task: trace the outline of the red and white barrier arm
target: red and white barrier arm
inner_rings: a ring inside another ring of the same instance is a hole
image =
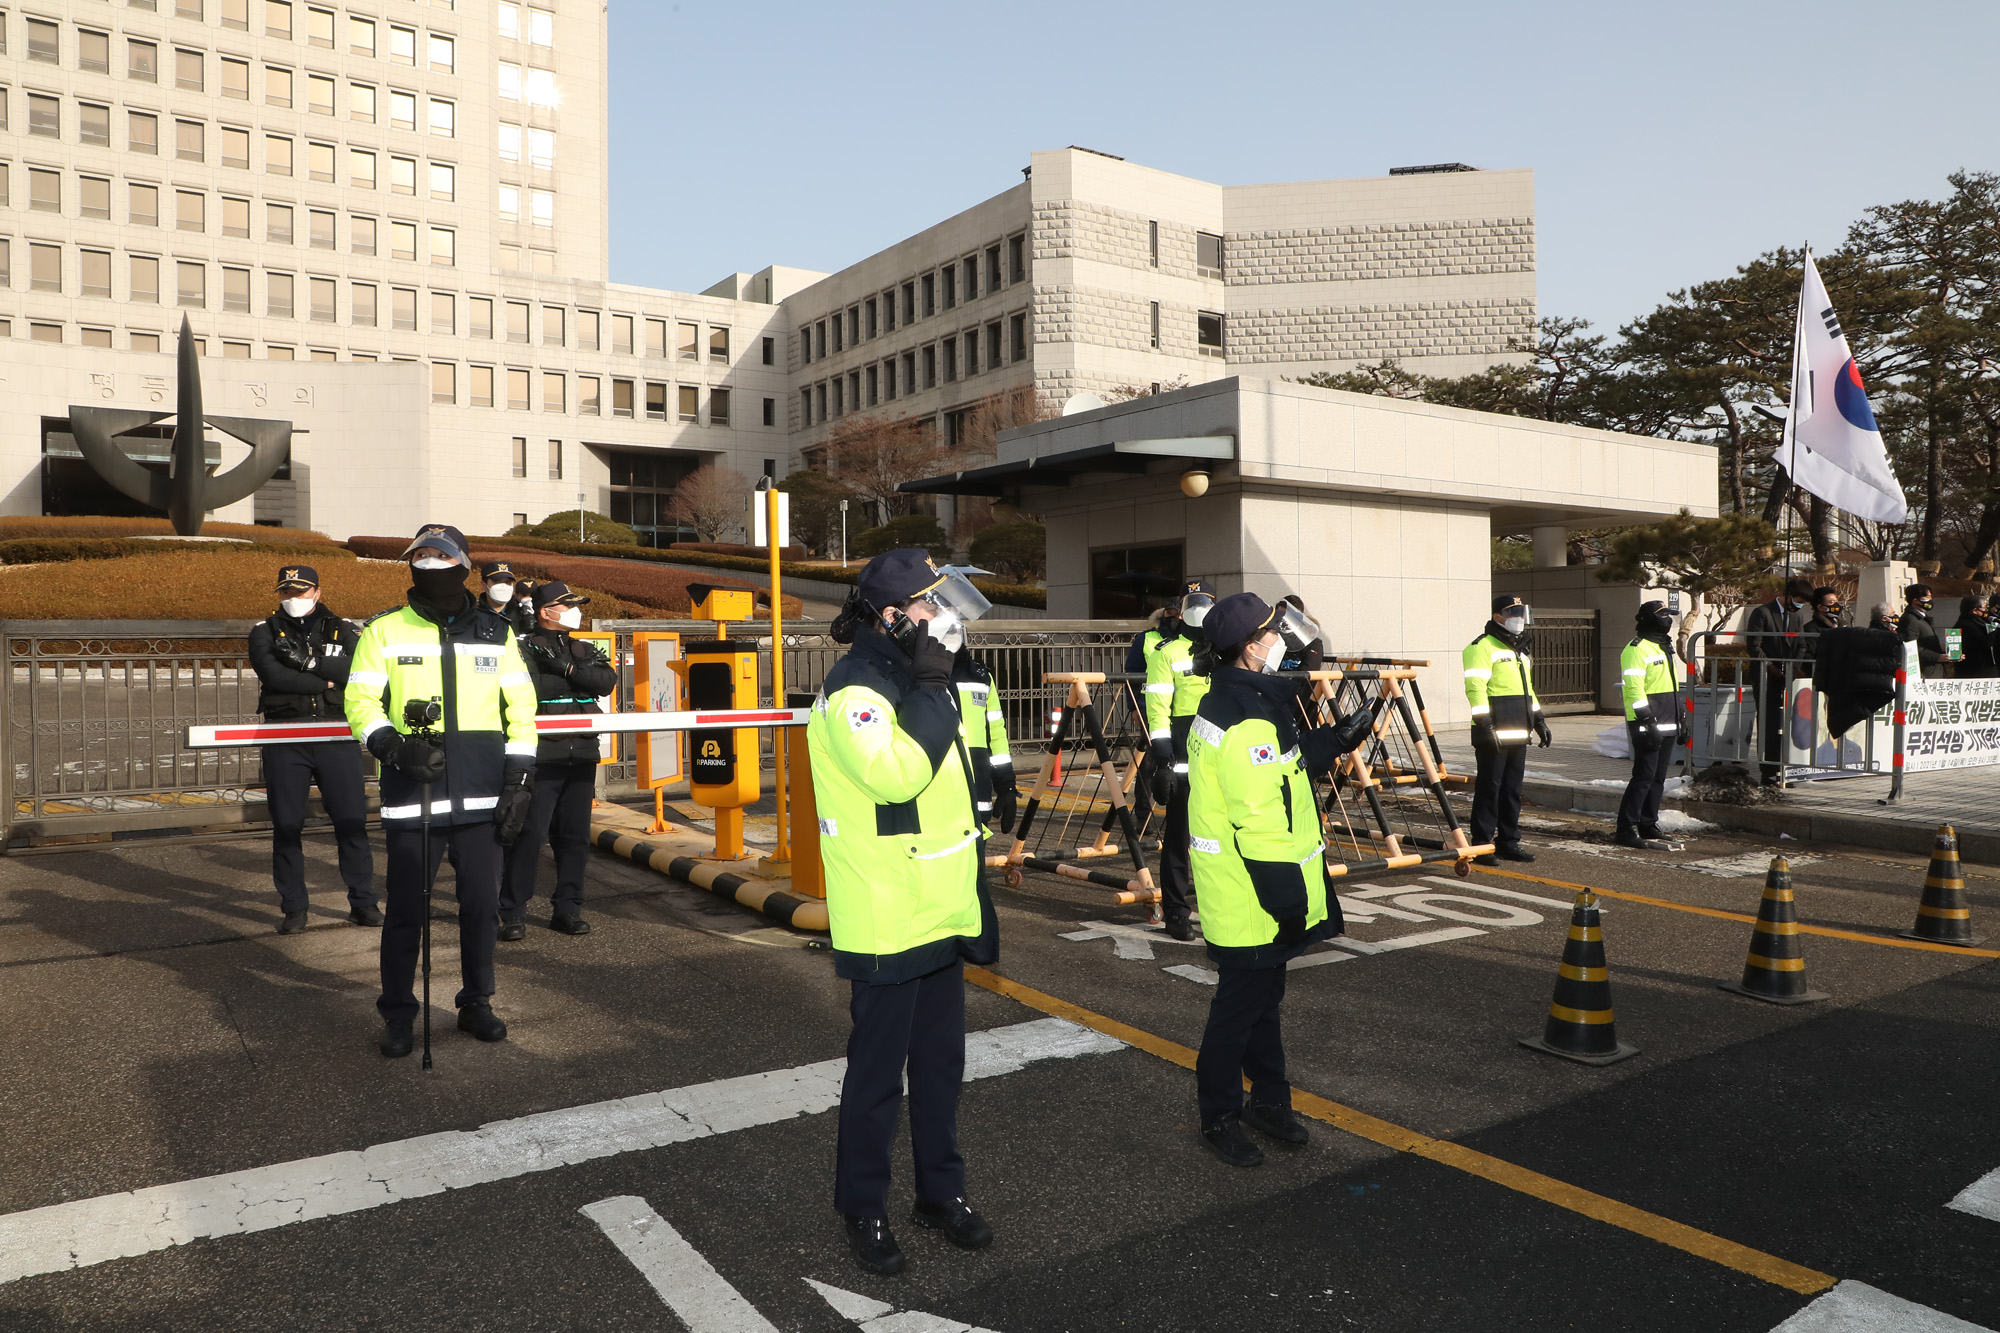
[[[811,709],[762,709],[558,715],[536,718],[537,732],[544,735],[665,732],[715,728],[797,727],[806,725]],[[344,722],[276,722],[187,727],[186,749],[235,748],[272,744],[353,741],[351,730]]]

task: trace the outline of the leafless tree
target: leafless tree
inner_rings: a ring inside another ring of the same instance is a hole
[[[668,508],[668,516],[678,523],[693,527],[700,541],[713,542],[741,533],[745,527],[751,485],[748,479],[734,469],[710,464],[690,473],[676,487]]]

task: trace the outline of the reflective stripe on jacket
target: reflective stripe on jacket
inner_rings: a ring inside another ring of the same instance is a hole
[[[438,700],[443,711],[437,730],[444,739],[445,773],[432,788],[431,821],[436,824],[490,822],[507,770],[535,767],[537,698],[507,620],[468,599],[467,609],[442,625],[408,606],[373,619],[360,634],[344,697],[346,715],[356,739],[366,745],[371,735],[387,727],[406,734],[405,705],[412,700]],[[419,784],[386,764],[381,775],[381,817],[385,825],[415,825],[421,817]]]
[[[980,841],[957,699],[917,685],[900,653],[884,635],[872,632],[859,636],[847,655],[830,671],[810,714],[807,731],[836,971],[851,980],[891,984],[927,974],[963,956],[982,961],[976,950],[990,930],[990,909],[980,897]]]
[[[1301,762],[1299,732],[1290,719],[1297,692],[1292,680],[1225,666],[1216,670],[1214,687],[1200,705],[1188,734],[1190,863],[1209,954],[1225,966],[1276,968],[1306,943],[1341,933],[1338,908],[1325,867],[1322,828],[1313,788]],[[1299,946],[1282,950],[1274,946],[1280,920],[1304,917],[1309,931]]]
[[[952,679],[960,709],[961,737],[967,748],[972,767],[975,807],[982,815],[991,810],[996,789],[1012,785],[1011,755],[997,692],[988,669],[967,651],[961,651]]]

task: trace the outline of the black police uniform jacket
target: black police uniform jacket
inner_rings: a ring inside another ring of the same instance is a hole
[[[302,620],[280,611],[251,629],[247,652],[260,684],[258,709],[267,721],[345,720],[342,698],[359,634],[348,622],[317,604]]]
[[[521,653],[538,697],[538,716],[591,714],[603,712],[598,699],[615,691],[618,684],[617,671],[592,641],[574,639],[566,632],[539,627],[520,637]],[[537,764],[597,763],[600,753],[600,739],[596,734],[552,735],[538,739]]]

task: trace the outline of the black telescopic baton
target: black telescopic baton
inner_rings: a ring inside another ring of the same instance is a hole
[[[421,871],[423,878],[421,946],[423,1025],[423,1048],[421,1069],[432,1070],[430,981],[431,971],[431,913],[433,869],[430,856],[431,782],[424,782],[420,788],[420,839]]]

